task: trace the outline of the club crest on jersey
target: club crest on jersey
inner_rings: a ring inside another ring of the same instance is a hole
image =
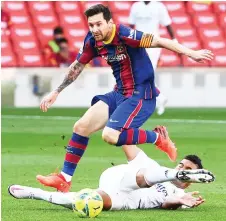
[[[118,45],[117,47],[117,51],[120,53],[122,53],[124,51],[124,47],[122,45]]]

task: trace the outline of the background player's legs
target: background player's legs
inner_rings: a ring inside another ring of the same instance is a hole
[[[156,73],[158,63],[161,53],[161,48],[149,48],[151,49],[146,49],[150,59],[151,59],[152,64],[154,71],[155,75]],[[167,102],[167,99],[165,95],[161,92],[158,97],[157,96],[156,104],[157,112],[159,115],[163,114],[165,110],[165,106]],[[161,89],[159,90],[161,91]]]
[[[152,63],[152,65],[155,72],[157,68],[157,67],[161,52],[161,48],[150,48],[146,49],[147,52]]]

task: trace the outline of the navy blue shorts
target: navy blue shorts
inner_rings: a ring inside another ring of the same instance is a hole
[[[133,128],[138,128],[142,126],[153,113],[155,111],[156,103],[156,98],[148,99],[144,99],[134,96],[128,98],[124,96],[116,91],[112,91],[104,95],[98,95],[93,98],[92,101],[91,105],[93,105],[99,101],[100,100],[106,103],[109,107],[109,119],[106,125],[106,126],[120,131],[124,129]]]

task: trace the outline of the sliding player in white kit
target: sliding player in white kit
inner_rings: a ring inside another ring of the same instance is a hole
[[[147,156],[142,150],[135,146],[124,146],[123,149],[127,157],[128,163],[112,167],[103,172],[99,180],[99,188],[96,190],[102,198],[104,206],[103,207],[104,210],[118,210],[141,209],[161,208],[168,209],[176,209],[182,206],[193,207],[198,206],[204,202],[201,196],[195,197],[198,192],[185,193],[184,189],[188,187],[191,183],[204,183],[213,182],[215,179],[212,173],[203,169],[200,159],[194,155],[188,155],[181,161],[175,169],[171,169],[161,166],[155,161]],[[66,193],[45,191],[38,188],[16,185],[12,185],[8,187],[9,194],[18,199],[32,199],[48,201],[48,202],[66,207],[73,210],[72,204],[77,193],[73,192]],[[161,133],[162,131],[161,127],[157,127],[158,131]]]
[[[176,40],[174,34],[171,24],[172,22],[167,10],[163,3],[154,1],[139,1],[141,2],[136,2],[132,5],[129,18],[129,23],[132,28],[136,28],[137,30],[142,31],[146,33],[153,33],[157,36],[159,36],[159,26],[160,24],[166,27],[169,34],[171,38]],[[161,48],[148,48],[150,49],[146,49],[152,63],[153,68],[155,73],[157,67],[159,58],[161,53]],[[156,103],[157,112],[159,115],[163,114],[165,110],[165,106],[167,102],[167,98],[161,92],[158,97],[157,98],[157,105]],[[161,91],[161,87],[160,90]]]

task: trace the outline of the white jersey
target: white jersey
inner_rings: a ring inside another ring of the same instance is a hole
[[[169,26],[172,22],[167,10],[163,3],[154,1],[152,1],[146,5],[143,1],[141,1],[133,4],[131,8],[129,19],[129,24],[135,25],[136,29],[146,33],[151,33],[157,36],[159,36],[159,28],[160,24],[164,26]],[[152,63],[152,64],[154,71],[156,70],[158,62],[161,52],[161,48],[150,48],[145,50],[147,51],[147,52]]]
[[[136,181],[136,175],[139,170],[143,168],[148,168],[154,171],[156,167],[160,167],[160,165],[155,161],[151,159],[142,151],[141,151],[134,160],[130,161],[128,164],[124,164],[112,167],[104,171],[101,176],[99,182],[99,190],[106,192],[110,196],[112,203],[112,210],[142,209],[147,209],[160,207],[167,197],[173,195],[183,194],[185,192],[183,190],[178,188],[170,182],[160,183],[153,186],[149,188],[144,188],[140,189]]]
[[[181,196],[184,194],[184,190],[177,188],[176,186],[169,182],[164,182],[166,183],[159,183],[149,188],[145,188],[132,191],[128,196],[128,197],[125,201],[124,207],[121,209],[144,209],[161,208],[162,205],[169,196]]]
[[[143,1],[141,1],[133,4],[131,8],[129,19],[129,24],[135,25],[135,28],[140,31],[147,33],[152,33],[156,35],[159,35],[159,25],[167,26],[171,24],[171,19],[166,8],[163,3],[154,1],[152,1],[146,5]]]

